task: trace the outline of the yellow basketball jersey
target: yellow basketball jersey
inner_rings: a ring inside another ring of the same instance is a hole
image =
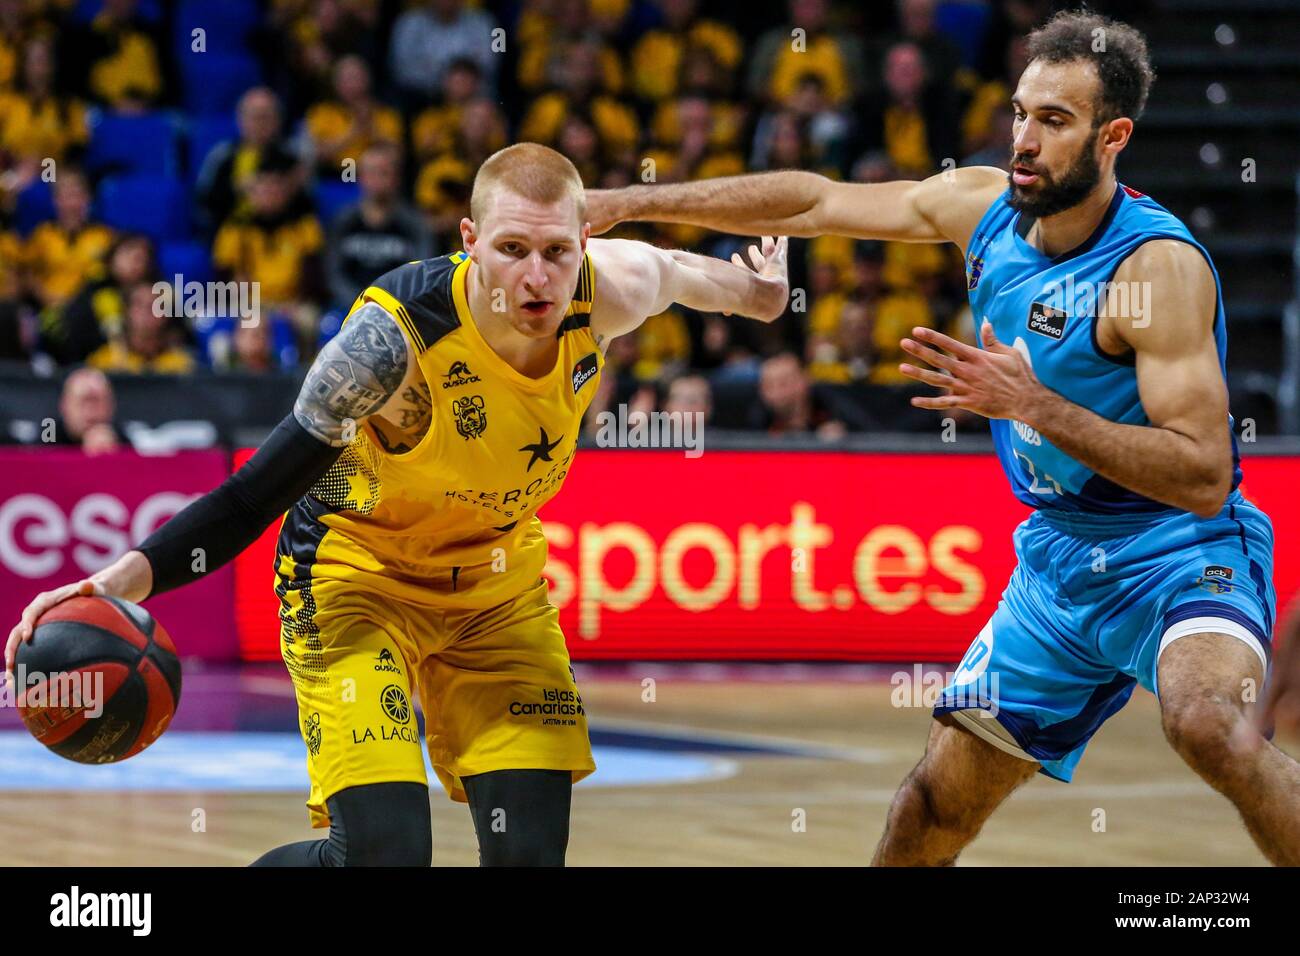
[[[301,588],[313,578],[347,580],[362,588],[421,605],[482,609],[506,602],[537,581],[547,557],[537,510],[559,491],[573,461],[582,417],[597,387],[604,359],[589,326],[596,280],[590,256],[584,257],[577,289],[557,335],[561,348],[554,368],[539,380],[523,376],[489,347],[469,313],[466,284],[469,258],[461,254],[410,263],[384,275],[364,291],[352,308],[373,300],[398,318],[416,349],[432,403],[432,418],[425,436],[413,450],[390,455],[366,424],[328,473],[286,514],[278,545],[278,572]]]

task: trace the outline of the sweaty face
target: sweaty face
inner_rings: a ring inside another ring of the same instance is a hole
[[[473,224],[474,240],[472,255],[481,275],[474,281],[484,283],[494,312],[504,315],[517,332],[534,339],[555,335],[576,289],[584,251],[585,228],[573,201],[567,199],[551,204],[535,203],[505,189],[498,189],[492,198],[483,222]]]
[[[1011,207],[1039,218],[1056,214],[1076,206],[1097,186],[1102,174],[1096,145],[1102,129],[1093,127],[1099,80],[1093,66],[1085,61],[1051,64],[1035,60],[1024,70],[1013,101],[1014,111],[1010,183]]]

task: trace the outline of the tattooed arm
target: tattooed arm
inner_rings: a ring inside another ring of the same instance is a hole
[[[295,418],[309,434],[330,445],[341,447],[350,441],[358,424],[381,409],[403,384],[410,370],[419,373],[400,327],[387,311],[374,302],[366,302],[353,313],[337,336],[323,348],[306,376],[293,410]]]
[[[340,333],[321,352],[306,376],[292,414],[285,417],[249,461],[217,488],[187,506],[137,547],[89,578],[38,595],[23,612],[19,623],[11,630],[6,647],[6,671],[11,671],[18,641],[30,639],[36,621],[47,609],[72,596],[96,594],[137,601],[198,579],[233,559],[319,480],[339,456],[360,422],[382,410],[402,385],[415,360],[396,321],[378,305],[369,302],[353,313]]]

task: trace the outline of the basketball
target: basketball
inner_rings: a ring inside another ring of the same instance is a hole
[[[143,751],[165,731],[175,713],[181,690],[181,667],[171,640],[164,628],[142,607],[121,599],[81,596],[66,600],[45,613],[38,621],[31,640],[20,645],[15,664],[17,706],[25,726],[46,748],[70,760],[90,764],[118,762]]]

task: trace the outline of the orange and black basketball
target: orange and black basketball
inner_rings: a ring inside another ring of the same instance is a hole
[[[40,616],[30,641],[18,645],[14,674],[18,708],[25,725],[37,739],[55,753],[73,761],[92,764],[116,762],[135,755],[155,741],[169,725],[179,701],[182,671],[172,641],[162,626],[142,607],[121,599],[81,596],[62,602]]]

